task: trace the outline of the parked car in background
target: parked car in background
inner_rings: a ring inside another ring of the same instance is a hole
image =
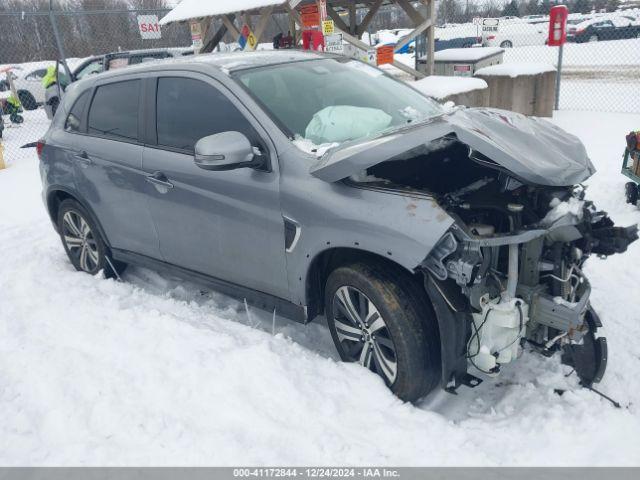
[[[160,60],[170,58],[177,58],[194,54],[192,48],[170,48],[166,49],[158,49],[138,50],[119,52],[114,52],[103,55],[91,57],[79,64],[73,71],[73,80],[78,80],[86,76],[101,73],[106,71],[155,60]]]
[[[42,79],[46,73],[48,65],[40,65],[36,67],[24,68],[18,66],[13,68],[9,74],[13,76],[13,82],[17,92],[19,100],[25,110],[34,110],[45,101],[45,90],[42,84]]]
[[[545,45],[548,35],[548,22],[544,22],[539,24],[523,23],[513,23],[500,25],[497,32],[489,34],[485,37],[484,46],[507,48],[537,45]]]
[[[89,76],[98,74],[103,72],[122,68],[147,62],[161,60],[171,58],[178,58],[194,54],[192,48],[169,48],[165,49],[153,49],[116,52],[88,58],[75,67],[72,73],[72,81],[76,81]],[[46,102],[45,109],[48,118],[52,119],[60,100],[56,92],[47,94],[42,101]],[[64,82],[65,88],[69,82]]]
[[[455,48],[469,48],[476,44],[481,43],[481,38],[482,32],[478,26],[469,23],[467,24],[449,24],[445,27],[437,27],[434,34],[435,44],[435,50],[437,51]]]
[[[455,48],[469,48],[473,46],[482,42],[482,37],[468,36],[470,37],[458,37],[446,39],[436,38],[435,37],[434,44],[435,51],[438,51]]]
[[[528,15],[521,17],[522,20],[528,23],[538,23],[546,21],[550,20],[549,19],[548,15],[536,14],[534,15]]]
[[[116,276],[130,263],[172,273],[304,323],[324,315],[340,358],[372,370],[401,399],[414,402],[438,386],[453,392],[461,385],[478,386],[481,374],[492,376],[519,357],[525,339],[536,349],[573,367],[585,387],[603,378],[607,358],[606,341],[595,336],[601,322],[589,303],[591,289],[582,269],[589,257],[623,252],[637,237],[637,227],[620,228],[584,198],[584,189],[578,186],[596,172],[581,141],[547,121],[505,111],[479,108],[444,111],[438,103],[375,67],[344,57],[284,51],[208,55],[108,72],[70,85],[47,134],[38,143],[44,202],[70,261],[78,271]]]
[[[638,22],[624,16],[612,16],[608,17],[596,17],[574,25],[572,25],[568,28],[567,41],[579,43],[623,39],[640,38],[640,26]]]

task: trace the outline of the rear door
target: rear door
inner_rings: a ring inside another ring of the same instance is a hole
[[[288,285],[285,266],[284,223],[280,209],[277,161],[270,139],[251,116],[223,86],[204,75],[175,73],[171,76],[150,80],[157,92],[146,99],[154,114],[143,162],[145,173],[158,179],[147,185],[150,210],[159,235],[161,253],[167,262],[214,277],[283,298],[288,298]],[[230,171],[205,171],[194,164],[194,145],[200,138],[225,131],[238,131],[246,135],[254,146],[258,147],[271,163],[270,171],[244,168]]]
[[[157,235],[145,199],[147,185],[142,167],[143,146],[140,140],[142,127],[141,100],[143,84],[141,79],[130,79],[109,83],[99,82],[94,90],[86,118],[86,125],[76,140],[77,185],[80,192],[98,217],[112,247],[156,258],[160,257]]]

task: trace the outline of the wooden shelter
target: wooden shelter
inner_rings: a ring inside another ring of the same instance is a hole
[[[255,42],[246,43],[245,50],[251,50],[256,48],[272,15],[279,13],[288,15],[291,33],[295,36],[296,26],[301,31],[305,29],[300,11],[305,6],[316,4],[316,0],[217,0],[213,2],[205,2],[201,0],[183,0],[159,22],[163,25],[178,22],[188,22],[191,26],[203,39],[200,53],[212,52],[228,32],[238,41],[242,35],[241,28],[236,27],[235,20],[250,27],[255,37]],[[420,78],[433,73],[435,13],[435,0],[412,1],[408,0],[326,0],[328,17],[334,21],[336,33],[342,33],[344,41],[361,50],[367,51],[373,48],[361,40],[369,25],[383,5],[395,4],[404,10],[413,23],[414,28],[410,33],[399,40],[395,48],[399,49],[423,34],[426,39],[426,72],[420,72],[394,59],[393,65],[411,75]],[[360,9],[366,9],[366,13],[358,25],[356,12]],[[426,6],[426,17],[416,8],[415,4],[422,4]],[[301,38],[294,38],[295,45],[299,42]],[[214,32],[214,25],[220,25]]]

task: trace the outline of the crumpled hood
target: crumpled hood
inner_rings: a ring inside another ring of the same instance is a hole
[[[595,173],[595,169],[579,139],[546,120],[503,110],[484,108],[471,108],[457,110],[420,126],[361,142],[350,142],[328,152],[311,168],[310,173],[318,178],[330,182],[338,181],[424,144],[454,133],[459,140],[510,172],[519,179],[532,184],[555,186],[567,186],[581,183]]]

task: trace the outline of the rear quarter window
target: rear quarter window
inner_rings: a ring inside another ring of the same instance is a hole
[[[83,130],[82,125],[84,115],[83,115],[90,96],[90,91],[85,91],[79,96],[73,105],[67,118],[65,122],[65,130],[69,132],[80,132]]]

